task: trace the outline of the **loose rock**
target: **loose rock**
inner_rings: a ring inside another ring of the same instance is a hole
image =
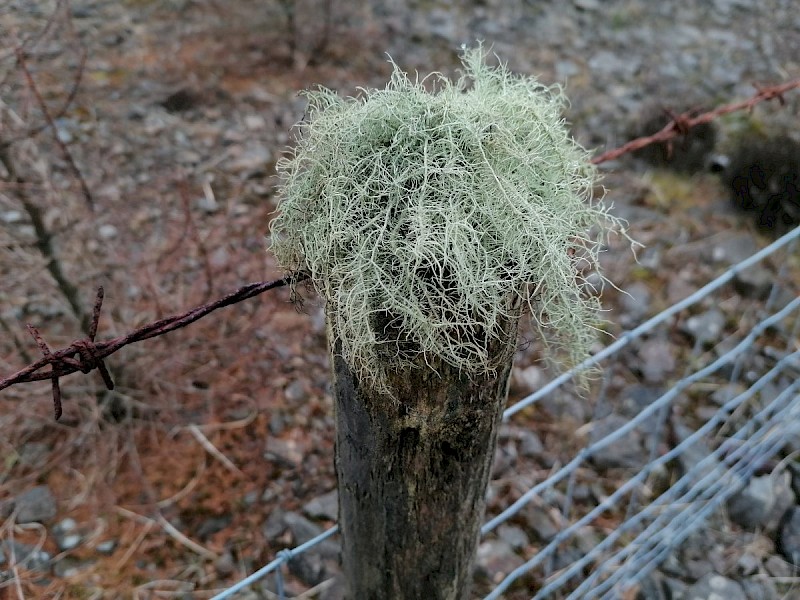
[[[514,552],[510,544],[503,540],[487,540],[480,544],[477,551],[476,564],[480,574],[488,578],[492,581],[498,581],[523,564],[524,560]]]
[[[734,286],[743,296],[760,300],[764,300],[768,297],[773,285],[775,281],[775,275],[765,268],[764,265],[758,264],[738,272],[734,278]]]
[[[719,339],[725,324],[725,316],[720,310],[713,309],[704,313],[690,317],[683,325],[682,330],[699,343],[707,343],[715,341]]]
[[[332,521],[338,519],[338,494],[337,490],[333,490],[316,498],[304,505],[303,512],[309,517],[326,519]]]
[[[45,523],[51,520],[55,517],[57,511],[56,500],[48,486],[37,486],[19,495],[15,498],[15,505],[18,510],[16,518],[18,523],[42,522]]]
[[[773,474],[751,478],[745,488],[731,497],[728,502],[728,512],[731,520],[744,528],[749,530],[760,529],[768,533],[777,529],[782,518],[786,512],[795,502],[794,494],[791,488],[791,476],[787,471],[777,475]]]
[[[643,449],[643,438],[642,433],[639,429],[635,429],[620,439],[595,451],[590,460],[599,468],[640,468],[644,466],[648,458],[647,454]],[[591,442],[596,442],[613,433],[629,422],[626,418],[618,414],[613,413],[593,423]]]
[[[779,536],[778,547],[781,554],[788,562],[800,568],[800,507],[795,506],[788,512],[784,521],[781,526]]]
[[[748,600],[748,599],[741,585],[735,581],[714,573],[710,573],[703,577],[688,589],[685,598],[689,600]]]

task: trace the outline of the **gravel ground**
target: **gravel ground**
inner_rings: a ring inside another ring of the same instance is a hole
[[[82,83],[72,106],[55,120],[59,140],[68,147],[94,199],[92,213],[63,154],[46,133],[11,145],[14,160],[53,232],[66,273],[85,297],[100,282],[110,291],[104,334],[112,335],[211,298],[240,284],[278,275],[262,240],[274,205],[274,165],[306,107],[296,92],[318,83],[351,95],[360,86],[381,86],[390,70],[385,53],[406,70],[454,72],[461,45],[480,39],[514,70],[565,85],[571,104],[566,115],[581,143],[598,150],[617,146],[662,116],[662,109],[699,109],[751,95],[754,86],[800,75],[800,14],[791,0],[736,0],[648,2],[644,0],[546,2],[487,0],[468,4],[440,1],[332,3],[329,23],[324,1],[296,0],[294,28],[277,2],[196,0],[98,2],[74,0],[68,6],[72,20],[57,19],[26,59],[51,110],[63,103],[80,63],[79,39],[88,51]],[[6,570],[0,581],[22,581],[29,597],[59,592],[65,597],[156,597],[150,580],[173,592],[220,589],[270,560],[278,549],[310,538],[336,517],[324,322],[313,299],[300,315],[278,295],[212,324],[129,352],[116,365],[124,399],[136,406],[132,432],[110,432],[85,397],[97,394],[91,383],[65,384],[66,424],[52,427],[46,387],[6,394],[17,402],[0,404],[5,471],[0,480],[0,515],[16,519],[0,528],[0,571],[9,560],[26,561],[22,574]],[[625,244],[611,247],[604,259],[609,277],[631,296],[609,290],[603,297],[616,333],[669,306],[769,241],[751,217],[732,211],[723,180],[706,172],[717,157],[734,154],[744,133],[797,135],[800,94],[793,93],[784,107],[770,105],[720,121],[714,140],[693,152],[677,144],[666,170],[654,170],[639,156],[604,165],[607,198],[630,222],[632,236],[645,245],[637,264]],[[697,532],[640,593],[642,598],[800,598],[794,586],[798,559],[775,541],[800,536],[795,473],[787,469],[754,482],[708,531]],[[52,345],[74,338],[74,312],[54,285],[34,247],[37,236],[16,188],[1,188],[0,312],[11,332],[29,321],[39,323]],[[615,396],[642,400],[677,377],[695,339],[717,340],[730,320],[752,308],[769,273],[759,272],[741,285],[747,290],[721,307],[707,306],[684,332],[666,342],[647,340],[628,357],[636,366],[616,383]],[[505,507],[525,480],[563,460],[558,433],[594,418],[589,407],[573,398],[548,406],[548,422],[517,421],[501,435],[490,511]],[[7,0],[0,5],[0,143],[44,122],[8,49],[44,28],[57,3]],[[556,533],[544,512],[533,510],[483,543],[479,557],[479,590],[520,563],[530,547]],[[290,564],[292,594],[320,584],[330,599],[336,595],[336,543]],[[536,364],[537,348],[533,343],[517,357],[511,400],[519,399],[551,375]],[[636,467],[635,439],[596,459],[598,482],[619,463]],[[203,454],[194,424],[235,464],[231,470],[211,454],[202,479],[195,471]],[[167,534],[152,539],[162,517],[208,551],[199,553]],[[2,373],[20,367],[19,343],[9,333],[2,342]],[[601,426],[629,417],[620,406]]]

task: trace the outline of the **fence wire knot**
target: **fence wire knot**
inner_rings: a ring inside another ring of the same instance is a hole
[[[28,330],[40,349],[47,364],[51,366],[50,375],[52,386],[55,420],[59,419],[63,412],[59,376],[79,369],[83,373],[88,373],[94,369],[98,369],[108,390],[112,390],[114,386],[112,379],[95,346],[95,340],[104,293],[104,287],[100,286],[97,294],[87,338],[74,341],[66,354],[52,352],[36,327],[30,324],[27,325]]]
[[[107,389],[111,390],[115,387],[109,373],[102,359],[97,354],[94,341],[87,338],[88,339],[78,340],[72,344],[76,348],[80,361],[78,367],[81,372],[85,374],[94,369],[98,369],[103,379]]]

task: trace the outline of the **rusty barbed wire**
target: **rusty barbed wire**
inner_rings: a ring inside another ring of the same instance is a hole
[[[127,345],[162,335],[186,326],[216,310],[256,296],[264,292],[308,279],[308,275],[304,273],[292,273],[275,281],[250,283],[215,301],[198,306],[181,314],[164,318],[140,327],[125,335],[99,342],[95,341],[104,293],[102,286],[98,291],[88,336],[74,341],[67,347],[56,351],[51,350],[35,327],[29,324],[28,329],[43,354],[42,358],[15,373],[0,380],[0,391],[15,384],[51,379],[52,383],[55,419],[59,419],[62,413],[59,378],[79,371],[85,373],[98,369],[108,389],[113,389],[114,384],[102,360]],[[43,371],[49,365],[49,370]]]
[[[755,85],[756,93],[748,99],[724,105],[710,111],[693,116],[691,112],[676,115],[667,111],[672,120],[665,127],[653,135],[636,138],[617,148],[602,153],[591,160],[592,164],[598,164],[616,159],[623,155],[636,151],[654,143],[669,142],[676,137],[687,134],[690,129],[699,125],[708,123],[723,115],[743,110],[751,110],[759,103],[777,98],[781,106],[785,105],[784,93],[800,87],[800,78],[785,83],[766,87]]]

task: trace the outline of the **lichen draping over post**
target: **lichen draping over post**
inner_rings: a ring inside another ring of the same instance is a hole
[[[584,357],[593,339],[597,302],[577,268],[578,260],[593,269],[607,232],[617,223],[600,200],[591,198],[596,174],[585,151],[570,136],[561,115],[565,100],[559,89],[545,87],[532,77],[511,74],[504,65],[488,66],[483,48],[464,51],[462,75],[455,83],[436,73],[413,81],[396,66],[386,89],[364,90],[358,98],[342,98],[326,88],[308,93],[309,105],[294,152],[277,165],[282,180],[280,214],[272,223],[272,249],[283,269],[308,273],[323,299],[343,357],[363,381],[385,391],[388,372],[441,360],[470,376],[493,373],[509,357],[515,343],[508,324],[528,313],[556,358],[572,363]],[[498,341],[507,343],[508,353],[492,351]]]

